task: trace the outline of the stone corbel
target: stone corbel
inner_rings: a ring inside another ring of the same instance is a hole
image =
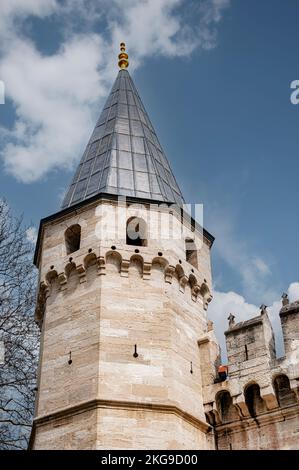
[[[48,284],[46,282],[42,281],[40,284],[39,292],[38,292],[36,305],[35,314],[35,320],[41,330],[42,325],[45,308],[46,301],[50,294],[50,288]]]
[[[60,288],[62,291],[66,289],[67,287],[67,278],[65,274],[65,272],[63,272],[58,275],[58,283],[59,281]]]
[[[218,413],[214,406],[214,403],[208,403],[204,405],[204,411],[207,417],[208,417],[209,423],[213,426],[220,424],[219,417]]]
[[[215,422],[215,420],[214,415],[212,411],[209,411],[205,413],[205,414],[207,418],[208,423],[212,426],[214,426]]]
[[[182,275],[184,276],[181,276],[179,280],[180,288],[180,292],[184,292],[185,291],[185,287],[189,280],[187,276],[186,275]]]
[[[204,297],[203,302],[204,310],[207,310],[208,308],[209,303],[212,301],[213,297],[211,293],[210,293]]]
[[[122,260],[121,265],[120,272],[120,276],[123,277],[128,277],[128,273],[130,264],[130,261],[128,260]]]
[[[39,296],[43,296],[45,299],[46,301],[50,294],[50,286],[44,281],[43,280],[40,284],[40,289]]]
[[[41,331],[42,328],[43,318],[43,310],[41,310],[39,305],[37,305],[35,311],[35,321]]]
[[[204,404],[204,412],[212,418],[212,421],[214,421],[216,425],[222,424],[221,423],[221,418],[219,413],[216,407],[216,404],[214,400],[213,402]]]
[[[106,273],[106,265],[104,256],[100,256],[97,260],[98,269],[97,274],[100,275],[105,275]]]
[[[241,395],[235,396],[232,397],[233,403],[238,413],[240,418],[249,418],[250,416],[250,412],[249,414],[248,408],[245,401],[244,396],[242,393]]]
[[[213,412],[215,420],[216,425],[220,425],[222,423],[220,415],[218,411],[219,410],[214,409]]]
[[[213,406],[212,413],[213,413],[216,425],[218,425],[222,423],[221,417],[220,414],[217,409],[216,406],[215,402],[213,402]]]
[[[37,302],[35,310],[35,320],[39,327],[41,329],[43,318],[43,317],[45,306],[44,301],[43,303],[41,299],[38,299]]]
[[[78,272],[79,280],[80,284],[86,282],[86,270],[82,263],[76,267],[77,274]]]
[[[171,284],[172,282],[173,275],[175,271],[175,267],[173,266],[168,266],[165,270],[165,282]]]
[[[196,302],[197,300],[198,295],[200,291],[200,286],[196,285],[194,285],[191,290],[191,296],[192,300]]]
[[[143,278],[144,280],[148,280],[150,279],[151,271],[151,265],[152,267],[151,263],[147,262],[144,262],[143,265]]]
[[[299,402],[299,389],[297,379],[291,379],[290,382],[290,387],[292,391],[293,391],[298,402]]]
[[[267,385],[269,386],[260,389],[261,398],[265,401],[268,411],[279,407],[279,405],[274,391],[272,385]]]
[[[299,403],[299,388],[297,387],[293,389],[292,389],[295,394],[296,398],[296,399]]]

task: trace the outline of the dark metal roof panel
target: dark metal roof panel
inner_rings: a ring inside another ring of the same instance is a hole
[[[173,174],[167,159],[134,84],[127,70],[120,70],[98,121],[61,206],[63,210],[100,193],[107,193],[117,195],[142,198],[165,202],[174,202],[180,205],[184,203],[182,194]]]
[[[82,201],[77,203],[72,206],[67,207],[63,209],[56,213],[42,219],[40,222],[37,241],[35,249],[34,258],[34,263],[37,267],[39,258],[43,227],[46,223],[52,222],[60,218],[65,216],[70,213],[81,210],[87,204],[91,204],[101,200],[109,200],[117,202],[119,197],[117,195],[102,193],[102,192],[91,197],[86,201]],[[215,240],[214,236],[209,233],[206,229],[202,227],[191,217],[191,225],[196,229],[203,232],[203,236],[209,241],[211,248]],[[143,199],[132,197],[128,197],[126,202],[133,204],[151,204],[152,200],[150,199]],[[179,206],[173,206],[172,209],[178,211],[183,218],[184,209]],[[166,205],[172,206],[173,202],[167,202]],[[156,204],[163,203],[163,201],[155,201]]]

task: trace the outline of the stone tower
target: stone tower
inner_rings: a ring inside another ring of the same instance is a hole
[[[35,259],[39,272],[39,284],[36,318],[41,327],[41,347],[36,410],[31,440],[31,449],[214,449],[213,427],[205,419],[202,383],[206,376],[200,365],[199,339],[210,333],[205,312],[211,297],[210,249],[214,238],[192,219],[188,219],[183,208],[184,200],[153,127],[126,67],[128,58],[123,43],[119,62],[120,70],[72,181],[59,212],[41,221]],[[218,358],[216,351],[208,373],[215,374]]]

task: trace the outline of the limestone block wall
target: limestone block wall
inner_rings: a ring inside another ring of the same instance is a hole
[[[266,312],[259,316],[231,327],[230,329],[225,332],[230,377],[237,376],[246,376],[253,373],[262,372],[265,368],[268,370],[275,356],[275,344],[273,330]]]
[[[205,419],[203,404],[201,367],[197,341],[207,330],[206,310],[211,297],[210,244],[198,231],[185,227],[183,236],[173,238],[165,236],[166,228],[160,239],[148,236],[146,246],[137,247],[126,244],[125,234],[126,220],[131,213],[146,218],[146,210],[123,206],[120,210],[110,201],[102,201],[49,222],[43,228],[39,260],[40,280],[36,316],[42,327],[42,339],[38,393],[32,447],[37,448],[49,448],[51,440],[53,448],[151,448],[156,446],[159,437],[159,448],[209,448],[214,445],[210,426]],[[79,251],[67,254],[64,236],[66,229],[76,224],[81,226],[81,241]],[[194,240],[197,248],[197,267],[186,261],[185,239],[187,235]],[[181,220],[174,212],[170,217],[172,230],[181,231]],[[162,226],[159,216],[149,225],[151,231]],[[120,232],[116,234],[113,224],[117,215],[121,223]],[[85,431],[85,419],[90,423],[91,433]]]
[[[97,450],[97,433],[98,413],[96,408],[93,409],[84,411],[85,412],[67,414],[66,412],[61,412],[55,419],[47,421],[47,419],[42,420],[34,427],[31,440],[31,448],[37,450],[41,449],[46,450]]]
[[[298,430],[298,408],[286,411],[278,411],[270,415],[258,418],[256,421],[251,419],[243,422],[241,426],[221,426],[217,428],[217,449],[224,450],[298,450],[299,433]]]
[[[184,419],[171,413],[150,411],[148,410],[123,410],[119,409],[109,410],[99,410],[98,433],[98,449],[171,449],[192,450],[201,449],[210,450],[214,449],[214,437],[212,432],[208,433],[204,433],[202,429]],[[156,430],[156,432],[148,432],[151,430]]]

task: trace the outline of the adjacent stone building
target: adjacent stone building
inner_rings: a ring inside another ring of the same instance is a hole
[[[61,211],[41,221],[35,259],[39,272],[39,283],[36,316],[42,331],[36,410],[30,445],[32,449],[246,449],[297,448],[299,443],[298,398],[299,362],[298,354],[299,330],[298,304],[289,304],[286,296],[280,313],[285,343],[285,358],[276,360],[272,329],[264,305],[258,317],[236,324],[232,315],[226,336],[228,355],[228,369],[220,368],[220,353],[211,322],[207,318],[208,305],[212,298],[210,254],[214,238],[184,211],[184,199],[134,84],[127,70],[128,58],[122,43],[119,59],[120,70],[64,200]]]
[[[299,449],[299,363],[298,358],[299,342],[299,302],[289,304],[285,297],[283,307],[280,312],[281,322],[285,346],[285,356],[276,360],[274,337],[271,324],[268,317],[266,307],[262,305],[260,315],[247,321],[239,323],[234,323],[234,319],[231,315],[229,329],[225,332],[228,357],[228,377],[222,381],[217,380],[216,365],[219,353],[213,331],[208,334],[199,341],[202,368],[204,407],[208,422],[213,426],[215,437],[215,448],[220,449]],[[206,367],[214,369],[214,376],[206,377]]]

